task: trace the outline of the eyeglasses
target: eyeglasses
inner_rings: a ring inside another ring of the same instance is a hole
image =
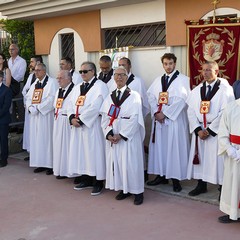
[[[38,72],[43,71],[43,69],[36,69],[33,71]]]
[[[120,75],[121,78],[125,76],[128,76],[124,73],[114,73],[115,78],[116,77],[119,77]]]
[[[13,51],[17,49],[9,49],[9,51]]]
[[[88,69],[90,70],[80,70],[79,73],[82,74],[86,74],[90,71],[92,71],[92,69]]]

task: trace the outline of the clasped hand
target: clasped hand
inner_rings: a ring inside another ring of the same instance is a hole
[[[109,135],[108,138],[108,139],[111,143],[112,144],[116,144],[121,140],[121,136],[118,134],[114,134],[113,136]]]
[[[77,118],[73,118],[71,121],[71,122],[73,126],[78,128],[79,127],[81,126],[79,122],[79,119]]]
[[[155,118],[158,122],[163,123],[164,123],[166,116],[162,113],[164,112],[160,112],[155,114]]]
[[[198,133],[199,138],[202,140],[204,140],[208,138],[209,136],[209,132],[208,131],[204,129],[205,130],[200,130]]]

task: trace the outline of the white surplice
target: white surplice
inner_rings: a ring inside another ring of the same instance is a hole
[[[72,70],[69,72],[73,71],[74,72],[70,74],[72,74],[72,82],[76,85],[77,85],[83,82],[82,78],[79,72]]]
[[[149,152],[148,173],[157,175],[166,176],[167,179],[172,178],[180,180],[186,179],[187,175],[187,167],[190,144],[186,105],[185,101],[190,91],[189,82],[189,78],[186,76],[180,73],[176,79],[171,83],[167,91],[169,96],[168,104],[162,104],[162,111],[166,117],[164,123],[160,123],[156,120],[155,143],[152,142],[152,138],[155,119],[154,115],[158,110],[158,102],[159,94],[162,90],[161,77],[156,78],[150,87],[147,92],[148,96],[148,100],[151,108],[152,124],[152,129],[149,147]]]
[[[70,140],[71,128],[68,117],[67,116],[67,110],[68,106],[70,103],[70,99],[71,91],[63,101],[62,106],[57,112],[56,105],[56,103],[58,98],[59,90],[57,90],[55,97],[54,104],[55,110],[55,114],[53,130],[53,169],[54,175],[59,176],[66,176],[71,177],[68,172],[69,166],[69,148]],[[68,90],[72,83],[70,83],[67,87],[65,91],[65,95]]]
[[[57,87],[57,83],[56,79],[49,77],[46,85],[44,88],[41,103],[37,104],[32,104],[32,98],[36,82],[37,84],[38,78],[31,86],[26,96],[26,108],[28,109],[30,105],[37,105],[39,112],[35,115],[30,114],[30,167],[44,167],[51,168],[53,167],[52,150],[52,137],[53,131],[54,109],[53,104]]]
[[[33,77],[33,73],[31,73],[28,78],[25,85],[24,86],[22,92],[24,105],[25,107],[25,117],[24,121],[23,138],[23,143],[22,148],[25,150],[30,151],[30,118],[28,110],[26,107],[26,97],[27,93],[29,90],[31,86],[31,82]]]
[[[231,143],[229,137],[230,134],[240,137],[240,129],[239,125],[240,119],[240,99],[232,102],[224,109],[222,117],[220,123],[218,136],[219,146],[218,153],[224,156],[224,172],[223,183],[220,202],[220,210],[225,213],[229,215],[231,220],[237,220],[240,216],[240,210],[239,206],[240,202],[240,163],[238,163],[233,159],[228,156],[226,152],[228,148],[232,146],[238,151],[240,148],[240,144]]]
[[[111,118],[107,114],[112,103],[113,104],[110,94],[105,100],[101,108],[102,120],[102,127],[105,137],[111,129],[114,134],[120,134],[127,138],[127,142],[121,139],[117,144],[110,145],[112,144],[106,139],[106,166],[107,170],[106,179],[106,188],[117,191],[122,189],[124,193],[138,194],[144,192],[144,175],[143,152],[143,142],[145,134],[144,120],[143,119],[142,112],[141,97],[137,92],[131,91],[129,97],[122,103],[120,112],[117,119],[113,122],[112,126],[108,126]]]
[[[78,174],[82,175],[85,174],[91,176],[96,176],[96,180],[104,180],[106,175],[105,152],[104,136],[101,127],[101,116],[99,116],[99,111],[104,99],[108,93],[107,85],[100,80],[97,80],[91,89],[87,92],[85,101],[84,106],[80,106],[79,109],[80,119],[84,124],[78,128],[72,126],[71,132],[69,154],[69,175]],[[72,92],[68,109],[68,116],[76,113],[76,102],[80,94],[80,85],[76,85]]]
[[[189,158],[188,171],[188,179],[194,178],[195,179],[200,179],[207,182],[214,184],[222,184],[223,174],[223,157],[218,155],[218,141],[217,136],[213,137],[211,134],[206,140],[201,140],[198,136],[198,150],[199,160],[200,164],[193,165],[193,160],[195,155],[196,145],[196,136],[194,130],[199,127],[203,127],[203,114],[200,113],[201,97],[200,90],[203,84],[201,83],[191,91],[187,100],[188,108],[188,115],[190,131],[192,135],[191,145]],[[213,97],[210,102],[210,111],[206,115],[207,127],[217,134],[218,134],[220,118],[221,118],[222,112],[227,103],[234,100],[233,92],[231,87],[221,82],[219,89]]]

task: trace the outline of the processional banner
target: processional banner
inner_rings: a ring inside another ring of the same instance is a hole
[[[240,56],[239,52],[240,30],[240,23],[235,23],[231,24],[217,24],[189,25],[187,26],[188,48],[188,56],[189,68],[188,70],[191,81],[191,86],[195,86],[202,82],[201,69],[201,65],[206,61],[216,61],[219,66],[219,77],[227,79],[231,86],[239,77],[239,72]]]
[[[126,57],[128,58],[129,51],[129,47],[119,47],[121,48],[107,49],[106,49],[102,51],[98,54],[101,56],[99,58],[103,56],[103,55],[107,55],[111,58],[112,62],[112,68],[114,69],[118,67],[118,62],[122,57]]]

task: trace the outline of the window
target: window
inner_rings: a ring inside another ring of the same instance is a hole
[[[69,33],[67,34],[62,34],[60,35],[61,47],[61,58],[64,57],[70,57],[72,59],[73,63],[73,67],[75,67],[75,63],[74,48],[74,35],[73,33]]]
[[[104,45],[103,47],[106,49],[120,47],[132,46],[137,47],[150,46],[154,46],[165,45],[166,43],[165,23],[153,23],[151,24],[137,25],[122,27],[103,29]]]

